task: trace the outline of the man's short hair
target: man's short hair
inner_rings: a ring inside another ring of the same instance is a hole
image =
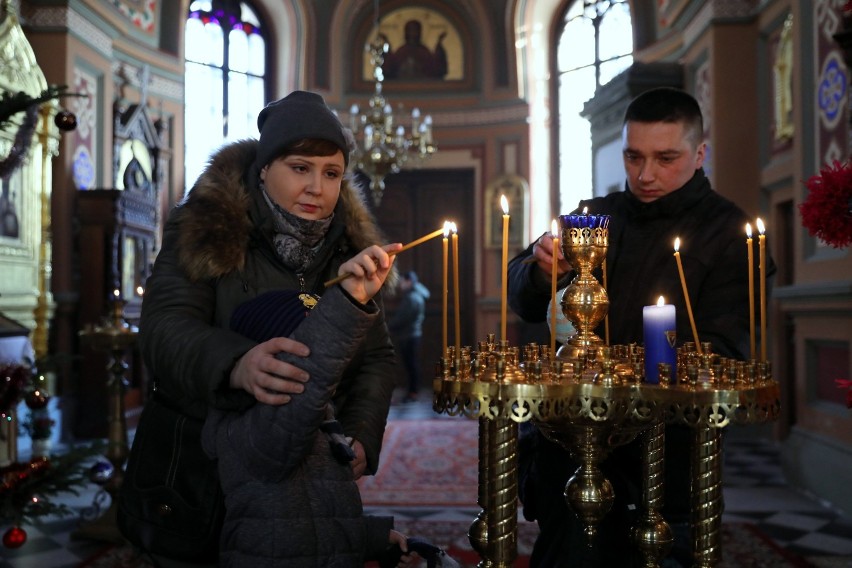
[[[670,87],[659,87],[644,92],[633,99],[626,110],[623,123],[631,122],[629,121],[647,123],[655,122],[678,123],[683,123],[695,139],[696,144],[700,142],[703,137],[703,119],[700,107],[696,99],[684,90]]]

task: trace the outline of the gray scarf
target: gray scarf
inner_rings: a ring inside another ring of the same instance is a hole
[[[327,233],[334,216],[333,212],[328,218],[317,220],[308,220],[297,216],[283,209],[270,198],[262,181],[259,186],[272,213],[275,230],[273,240],[277,255],[287,267],[294,270],[298,273],[304,272],[313,260]]]

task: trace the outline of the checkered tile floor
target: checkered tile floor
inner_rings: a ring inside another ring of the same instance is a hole
[[[792,489],[786,485],[779,463],[779,451],[775,445],[764,440],[747,439],[743,436],[729,436],[725,443],[724,479],[725,513],[724,522],[748,522],[756,525],[779,545],[806,558],[815,566],[822,568],[852,568],[852,519],[843,516],[815,498]],[[25,526],[28,537],[25,546],[14,550],[0,547],[0,568],[73,568],[105,547],[104,542],[87,538],[78,538],[90,525],[75,516],[58,519],[47,519],[43,527]],[[430,397],[425,393],[416,403],[394,403],[389,419],[462,419],[436,415],[432,410]],[[91,506],[99,488],[93,485],[79,496],[69,495],[64,501],[78,513]],[[416,518],[440,513],[436,511],[390,509],[390,513],[399,518]],[[470,518],[477,510],[441,512]],[[102,511],[109,502],[100,504]],[[5,532],[8,527],[0,527],[0,532]],[[401,400],[401,392],[395,400]]]
[[[779,449],[773,444],[763,440],[748,441],[738,439],[726,441],[723,481],[724,485],[725,509],[723,520],[730,522],[749,522],[755,525],[782,547],[817,562],[816,556],[840,556],[846,559],[834,559],[837,563],[829,565],[852,567],[852,519],[841,515],[814,497],[791,489],[787,486],[779,465]]]

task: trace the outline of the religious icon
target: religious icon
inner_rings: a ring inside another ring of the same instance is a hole
[[[382,70],[386,81],[407,81],[430,82],[455,81],[464,79],[464,57],[462,40],[458,30],[443,14],[432,9],[406,7],[391,11],[381,17],[377,33],[378,37],[388,45],[388,51],[384,56]],[[372,79],[373,69],[368,57],[363,58],[363,77],[367,80]]]

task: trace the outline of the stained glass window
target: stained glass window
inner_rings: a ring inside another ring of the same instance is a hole
[[[211,153],[224,144],[241,139],[258,136],[255,120],[258,111],[265,103],[266,40],[263,27],[256,11],[246,2],[230,0],[194,0],[190,5],[185,34],[185,184],[189,191],[206,164]]]

